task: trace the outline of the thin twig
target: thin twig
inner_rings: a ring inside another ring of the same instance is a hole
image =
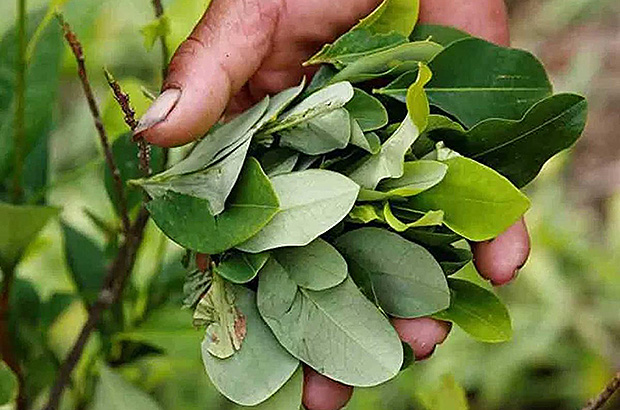
[[[12,344],[9,328],[10,293],[14,280],[15,275],[14,270],[6,269],[3,273],[2,290],[0,296],[0,355],[2,359],[15,375],[17,379],[18,387],[16,402],[16,410],[24,410],[28,408],[28,402],[25,390],[25,378]]]
[[[69,383],[71,374],[77,364],[90,337],[97,325],[104,311],[118,301],[122,294],[135,262],[139,246],[142,241],[144,230],[149,217],[147,209],[142,207],[124,242],[119,251],[104,280],[104,284],[95,303],[91,306],[87,320],[82,328],[78,337],[60,368],[55,382],[50,392],[49,399],[43,410],[54,410],[58,409],[62,393]]]
[[[612,396],[616,391],[620,389],[620,371],[614,377],[607,385],[603,391],[596,397],[589,401],[586,405],[582,410],[597,410],[602,408]]]
[[[27,47],[26,30],[26,0],[18,0],[17,33],[18,49],[18,53],[16,65],[16,97],[15,126],[13,139],[14,157],[14,161],[12,199],[14,203],[20,203],[23,198],[23,193],[22,180],[25,154],[24,151],[24,145],[26,136],[25,123],[25,109],[26,103],[25,99],[26,89],[26,51]]]
[[[130,227],[130,222],[128,212],[126,194],[119,170],[116,164],[100,114],[86,71],[84,55],[82,45],[69,25],[64,20],[60,14],[56,14],[63,30],[64,36],[74,55],[78,66],[78,74],[95,124],[104,153],[106,163],[113,177],[116,192],[118,199],[123,230],[125,234],[128,234]]]
[[[137,127],[138,123],[134,109],[132,108],[129,95],[123,91],[121,87],[109,71],[105,70],[104,71],[107,81],[113,93],[116,100],[124,114],[124,119],[126,123],[132,131]],[[149,144],[142,138],[138,137],[136,141],[139,148],[139,161],[140,169],[145,177],[151,174],[150,161],[151,152]]]

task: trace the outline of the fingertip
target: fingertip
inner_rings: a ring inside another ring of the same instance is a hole
[[[320,374],[311,368],[304,366],[304,374],[303,403],[307,410],[338,410],[345,406],[351,398],[353,392],[353,388],[330,379]]]
[[[452,325],[450,322],[442,321],[430,318],[403,319],[397,318],[393,318],[392,323],[402,341],[408,343],[412,349],[417,361],[428,359],[432,355],[438,345],[444,342],[450,332]]]
[[[498,237],[490,241],[471,244],[474,255],[474,263],[478,271],[482,277],[490,281],[497,286],[502,286],[508,283],[515,278],[518,272],[526,262],[530,253],[530,239],[524,219],[521,219]]]

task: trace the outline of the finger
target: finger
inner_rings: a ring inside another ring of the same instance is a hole
[[[164,82],[164,91],[142,118],[135,133],[142,136],[150,142],[161,146],[173,146],[186,143],[207,131],[221,116],[231,97],[237,93],[257,69],[271,46],[271,36],[277,24],[281,1],[277,0],[221,0],[212,2],[210,7],[187,40],[177,50],[168,68],[168,75]]]
[[[447,337],[452,327],[451,323],[428,318],[406,319],[393,318],[392,323],[402,341],[408,343],[412,349],[416,360],[424,360],[431,356],[435,350],[437,345],[443,343]]]
[[[476,36],[498,44],[508,46],[510,41],[507,10],[503,0],[422,0],[420,6],[420,21],[425,23],[446,25],[455,27]]]
[[[304,366],[303,404],[307,410],[336,410],[342,408],[351,399],[353,388],[330,379],[320,374],[308,367]]]
[[[522,219],[502,234],[493,240],[489,241],[472,244],[472,250],[474,254],[474,263],[479,273],[485,278],[489,280],[495,285],[503,285],[509,282],[517,275],[518,271],[526,262],[530,252],[530,240],[525,221]]]

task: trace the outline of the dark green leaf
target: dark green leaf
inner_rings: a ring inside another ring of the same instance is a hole
[[[355,88],[354,91],[354,96],[345,106],[351,117],[356,119],[363,132],[366,132],[376,130],[385,126],[388,122],[388,114],[385,108],[379,100],[362,90]]]
[[[350,278],[336,287],[321,291],[311,291],[297,286],[275,259],[270,259],[259,278],[258,305],[260,313],[280,342],[290,353],[318,371],[336,381],[355,386],[372,386],[385,382],[397,374],[401,366],[403,358],[400,340],[388,321],[359,291]]]
[[[266,253],[258,254],[250,254],[233,250],[231,253],[226,255],[225,258],[215,269],[217,273],[229,281],[234,283],[241,284],[246,283],[254,279],[265,264],[270,256]]]
[[[376,228],[363,228],[345,234],[337,239],[335,245],[342,252],[349,265],[351,275],[362,288],[368,297],[377,303],[387,313],[395,317],[411,318],[425,316],[445,309],[450,304],[450,296],[445,276],[439,265],[430,253],[422,247],[384,229]]]
[[[208,375],[215,386],[222,394],[235,403],[246,406],[252,406],[262,403],[277,392],[287,381],[299,366],[298,360],[291,356],[278,342],[260,316],[256,306],[256,294],[252,291],[238,285],[233,285],[237,307],[244,316],[246,321],[247,334],[240,350],[228,359],[218,359],[206,351],[207,340],[203,341],[202,352],[203,361]]]
[[[446,227],[436,227],[432,227],[419,229],[410,229],[402,233],[403,236],[411,240],[424,245],[433,246],[444,246],[449,245],[463,238]]]
[[[422,24],[416,26],[409,38],[412,41],[417,41],[430,40],[446,47],[456,41],[470,37],[468,33],[464,32],[453,27],[447,26],[427,24]]]
[[[451,294],[451,304],[447,310],[434,315],[438,319],[445,320],[455,323],[465,331],[477,340],[490,343],[504,342],[512,338],[512,325],[508,311],[502,302],[491,292],[468,281],[454,278],[448,278]]]
[[[432,139],[441,140],[450,148],[496,170],[509,179],[518,187],[522,187],[534,179],[546,161],[558,152],[569,147],[579,138],[586,124],[587,110],[587,102],[583,97],[572,94],[559,94],[541,101],[529,110],[521,121],[492,119],[480,123],[467,132],[442,129],[429,134]]]
[[[434,75],[426,88],[429,101],[443,110],[455,116],[464,124],[469,127],[489,118],[520,119],[532,105],[551,94],[551,85],[542,65],[531,53],[520,50],[501,47],[477,38],[468,38],[453,43],[433,59],[429,66]]]
[[[415,82],[418,77],[418,71],[416,66],[416,69],[403,73],[387,85],[381,88],[375,89],[373,91],[374,94],[386,95],[391,97],[403,103],[406,103],[406,98],[407,92],[410,86]]]
[[[439,263],[446,275],[451,275],[457,272],[470,262],[472,261],[473,255],[471,251],[467,249],[458,248],[447,245],[449,246],[427,247],[429,251]]]
[[[270,178],[278,175],[292,172],[299,158],[300,154],[288,148],[274,148],[267,151],[260,159],[260,163],[264,171]]]
[[[206,200],[170,192],[159,198],[154,199],[149,203],[148,208],[155,222],[163,232],[176,242],[185,247],[200,252],[210,254],[216,254],[229,249],[253,236],[270,221],[278,211],[279,205],[278,197],[269,180],[255,159],[250,158],[246,163],[239,179],[229,199],[228,209],[221,214],[215,217],[210,213],[208,204]]]

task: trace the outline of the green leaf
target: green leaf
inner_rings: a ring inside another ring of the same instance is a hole
[[[412,41],[417,41],[430,40],[446,47],[459,40],[471,37],[470,34],[450,26],[435,25],[429,24],[422,24],[416,26],[414,30],[408,38]]]
[[[236,305],[236,297],[232,284],[218,275],[214,274],[208,291],[201,299],[196,307],[193,317],[193,325],[199,327],[206,326],[205,337],[202,344],[203,356],[207,352],[215,357],[222,359],[229,358],[241,349],[247,332],[246,325],[246,318]]]
[[[408,88],[406,103],[409,115],[411,119],[420,132],[422,132],[426,129],[430,112],[430,108],[426,94],[423,87],[432,79],[432,73],[426,65],[419,63],[418,74],[416,81]]]
[[[451,292],[451,303],[448,309],[433,316],[439,319],[453,322],[477,340],[489,343],[495,343],[507,341],[512,337],[512,328],[511,321],[508,311],[502,302],[491,292],[468,281],[449,277],[448,281]]]
[[[329,83],[336,83],[342,81],[348,81],[354,83],[365,81],[386,76],[397,76],[405,72],[415,69],[419,62],[427,63],[442,51],[443,47],[435,43],[428,41],[422,41],[403,44],[384,51],[382,51],[363,57],[348,65],[331,79]]]
[[[17,378],[7,365],[2,361],[0,361],[0,405],[4,405],[8,404],[12,402],[16,399],[18,387],[18,383]]]
[[[202,253],[215,254],[225,251],[239,244],[252,237],[264,227],[277,213],[279,208],[278,197],[271,183],[255,159],[249,158],[243,169],[235,187],[230,196],[228,207],[224,212],[217,216],[213,216],[209,210],[209,203],[205,200],[172,192],[153,200],[147,206],[154,221],[166,235],[182,246]]]
[[[376,33],[385,33],[396,32],[404,36],[409,36],[413,29],[418,19],[419,11],[419,0],[384,0],[373,12],[359,23],[355,28],[366,28]]]
[[[477,38],[468,38],[453,43],[433,59],[429,66],[434,76],[425,89],[429,99],[432,104],[453,115],[468,127],[490,118],[520,119],[532,105],[551,94],[551,85],[542,65],[531,53],[520,50],[501,47]]]
[[[452,375],[446,375],[442,377],[440,382],[432,385],[433,387],[416,391],[416,395],[422,403],[425,410],[469,410],[467,395],[465,389],[457,383]]]
[[[427,246],[447,246],[463,238],[446,227],[440,226],[433,226],[433,227],[418,229],[408,229],[401,234],[408,239]]]
[[[50,218],[54,217],[59,213],[59,209],[50,207],[34,206],[18,206],[4,203],[0,203],[0,239],[0,267],[3,271],[8,272],[12,271],[19,261],[26,247],[32,242],[47,223]]]
[[[332,44],[327,44],[316,54],[303,64],[305,65],[324,64],[332,64],[337,67],[342,68],[358,59],[408,42],[406,36],[396,32],[376,33],[368,29],[362,28],[355,28],[341,36]]]
[[[381,147],[381,141],[375,133],[371,132],[365,134],[358,123],[355,119],[351,118],[351,135],[350,142],[351,144],[363,149],[371,154],[376,154],[380,151]]]
[[[398,178],[402,176],[404,172],[403,164],[405,153],[413,143],[419,135],[419,132],[408,115],[394,134],[384,142],[379,153],[365,158],[348,176],[363,188],[370,190],[374,190],[380,181],[386,178]]]
[[[124,134],[128,134],[129,129],[125,121],[123,112],[111,91],[106,96],[105,100],[102,105],[102,120],[111,142],[115,143],[117,138]],[[131,105],[136,114],[136,118],[141,118],[153,102],[144,93],[144,89],[150,85],[146,82],[133,77],[125,77],[117,79],[119,84],[122,86],[124,92],[130,96]],[[152,165],[160,167],[161,160],[152,159]],[[133,146],[137,145],[129,135],[127,145],[131,144]],[[132,165],[136,168],[136,157],[133,157]],[[153,150],[157,147],[152,146]]]
[[[273,123],[262,130],[262,134],[269,134],[297,126],[318,117],[328,114],[345,106],[354,96],[354,90],[350,83],[344,81],[335,83],[319,90],[307,97],[298,104],[283,114]]]
[[[59,82],[61,59],[63,52],[62,36],[58,25],[52,24],[42,27],[33,49],[29,50],[31,54],[26,74],[25,111],[25,126],[23,187],[27,198],[37,195],[47,184],[48,153],[47,140],[53,128],[54,111]],[[14,137],[15,133],[14,122],[16,99],[16,75],[18,44],[15,27],[10,27],[0,42],[0,93],[0,155],[0,193],[4,181],[11,181],[14,168]],[[28,13],[27,37],[31,36],[44,16],[43,12]]]
[[[393,98],[405,104],[408,88],[417,80],[418,76],[418,71],[417,67],[415,69],[405,72],[400,75],[387,85],[383,87],[377,89],[373,89],[373,94],[385,95]]]
[[[275,248],[290,246],[305,246],[322,234],[328,231],[345,217],[353,207],[359,188],[354,182],[342,175],[331,171],[315,169],[276,176],[272,180],[273,186],[280,201],[280,210],[267,225],[249,240],[236,247],[243,251],[256,253]]]
[[[62,225],[64,240],[65,255],[71,276],[80,294],[88,306],[92,304],[97,298],[107,271],[108,259],[103,249],[98,246],[89,238],[80,232],[69,226],[63,223]]]
[[[144,40],[144,46],[147,51],[151,50],[156,40],[160,38],[165,37],[170,33],[170,19],[164,15],[160,17],[143,26],[140,30]]]
[[[387,313],[395,317],[410,318],[425,316],[446,309],[450,302],[450,295],[445,277],[441,268],[429,252],[422,247],[384,229],[376,228],[363,228],[345,234],[337,239],[335,245],[341,251],[348,263],[352,276],[368,297],[374,301]]]
[[[252,291],[238,285],[233,285],[234,294],[237,306],[246,319],[247,334],[240,350],[230,358],[222,360],[213,356],[205,350],[208,345],[208,341],[204,341],[202,347],[204,365],[211,381],[222,394],[235,403],[246,406],[253,406],[265,401],[280,389],[287,381],[299,366],[298,360],[291,356],[278,342],[260,316],[256,307],[256,294]]]
[[[443,211],[430,211],[423,213],[413,222],[404,222],[397,218],[393,213],[389,203],[385,202],[383,213],[384,219],[391,228],[398,232],[403,232],[409,230],[407,229],[442,225],[444,219],[444,215]]]
[[[290,148],[309,155],[319,155],[339,149],[345,148],[348,144],[351,135],[349,114],[346,109],[340,108],[317,117],[312,118],[293,127],[279,131],[281,146]]]
[[[249,282],[255,278],[268,260],[269,255],[265,253],[259,254],[250,254],[232,250],[229,254],[225,255],[223,260],[215,267],[215,271],[224,278],[233,283],[242,284]]]
[[[234,410],[297,410],[301,409],[302,401],[303,375],[302,367],[299,367],[287,382],[272,396],[264,402],[256,406],[248,407],[234,406]]]
[[[299,286],[311,290],[319,291],[334,287],[343,282],[347,276],[347,265],[344,259],[332,245],[319,238],[307,245],[303,247],[280,248],[274,252],[274,256],[281,267],[286,270],[290,278]]]
[[[450,229],[468,239],[475,241],[482,241],[491,239],[503,232],[515,222],[526,212],[530,205],[529,200],[504,177],[487,167],[467,158],[461,157],[455,157],[444,162],[448,165],[448,171],[442,182],[430,189],[409,199],[408,208],[424,211],[439,210],[444,211],[444,222]]]
[[[403,173],[401,177],[392,179],[385,180],[378,185],[376,190],[361,190],[357,201],[378,201],[393,198],[401,198],[413,196],[431,188],[441,182],[447,172],[448,166],[438,161],[418,160],[420,161],[405,162],[403,168]]]
[[[439,263],[447,276],[454,274],[460,270],[474,259],[471,251],[467,249],[457,248],[453,246],[445,245],[444,246],[430,247],[426,247],[429,251]]]
[[[288,148],[272,148],[266,152],[260,159],[260,163],[263,169],[268,176],[271,177],[292,172],[299,159],[300,154]]]
[[[329,378],[352,386],[373,386],[384,382],[394,377],[398,372],[403,360],[401,344],[396,333],[386,318],[362,295],[352,281],[348,279],[338,286],[318,292],[299,288],[275,259],[270,259],[259,278],[258,305],[260,313],[280,342],[290,353]]]
[[[269,104],[261,122],[261,128],[266,127],[277,120],[278,116],[300,95],[304,89],[306,81],[304,77],[299,85],[282,91],[274,96],[270,97]]]
[[[362,90],[355,88],[354,91],[354,96],[345,106],[351,117],[355,119],[361,127],[362,131],[366,132],[376,130],[383,127],[388,124],[388,114],[384,106],[379,100]]]
[[[518,187],[522,187],[534,179],[546,161],[557,153],[569,147],[579,138],[586,124],[587,112],[587,102],[583,97],[572,94],[559,94],[541,101],[531,108],[520,121],[494,119],[483,121],[467,132],[461,132],[457,130],[438,130],[430,134],[431,139],[441,140],[450,148],[496,170],[509,179]]]
[[[351,211],[348,216],[353,222],[358,223],[366,224],[375,221],[385,222],[382,210],[377,208],[377,206],[370,204],[356,205]]]
[[[161,410],[160,405],[151,398],[147,393],[140,390],[125,380],[123,377],[104,365],[101,365],[99,382],[97,384],[93,401],[93,410],[103,410],[112,408],[116,410]]]
[[[126,187],[127,181],[137,178],[140,178],[142,174],[139,169],[138,162],[139,149],[137,144],[133,141],[131,133],[125,133],[117,138],[112,144],[112,152],[119,170],[121,179]],[[112,174],[109,169],[105,166],[105,187],[108,195],[118,215],[120,215],[119,202],[115,183]],[[143,198],[143,192],[135,187],[130,186],[124,191],[126,192],[127,206],[129,210],[140,204]],[[162,163],[162,150],[158,147],[151,147],[151,164],[155,166]]]

